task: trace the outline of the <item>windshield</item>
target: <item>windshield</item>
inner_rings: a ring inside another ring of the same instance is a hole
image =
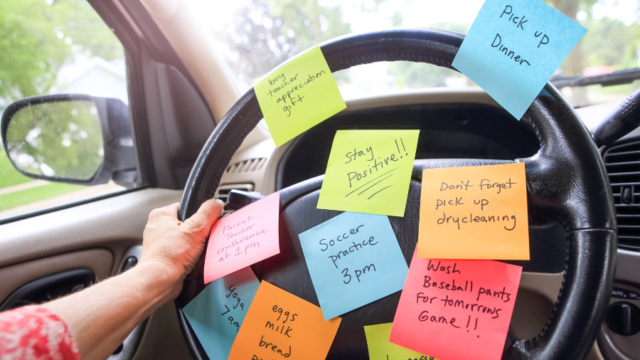
[[[351,1],[329,0],[238,0],[234,1],[208,0],[188,0],[213,38],[218,50],[222,53],[235,77],[237,87],[244,93],[258,80],[284,61],[315,45],[344,34],[374,31],[398,27],[429,27],[455,31],[466,34],[482,5],[483,0],[359,0]],[[553,77],[563,77],[600,75],[619,70],[638,67],[640,54],[640,2],[615,0],[548,0],[547,3],[582,25],[589,31],[555,73]],[[431,65],[407,62],[391,62],[365,65],[334,73],[344,99],[403,90],[440,87],[460,88],[477,86],[465,76],[455,71]],[[605,103],[619,102],[640,86],[640,81],[629,84],[604,87],[597,85],[585,87],[566,87],[561,90],[575,107]]]

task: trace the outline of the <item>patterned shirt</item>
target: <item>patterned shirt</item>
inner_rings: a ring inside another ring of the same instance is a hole
[[[73,337],[64,321],[45,307],[39,306],[28,306],[0,313],[0,360],[79,360],[78,350]]]

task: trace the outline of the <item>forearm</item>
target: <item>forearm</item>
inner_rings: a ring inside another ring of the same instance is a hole
[[[81,360],[106,359],[133,329],[137,325],[163,304],[175,297],[182,281],[175,273],[167,271],[166,267],[158,263],[148,262],[139,264],[131,270],[102,282],[83,291],[51,302],[44,305],[64,320],[67,324],[76,341]]]

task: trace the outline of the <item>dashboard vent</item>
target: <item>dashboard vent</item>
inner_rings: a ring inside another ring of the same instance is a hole
[[[219,186],[216,192],[216,199],[220,199],[225,203],[225,207],[224,212],[229,213],[232,211],[227,209],[226,205],[226,201],[229,194],[231,190],[253,191],[255,185],[247,183],[245,184],[224,184]]]
[[[636,141],[613,146],[607,149],[603,154],[603,158],[609,177],[612,188],[617,216],[618,230],[618,237],[619,247],[628,250],[640,251],[640,141]]]
[[[226,173],[244,173],[256,171],[260,170],[266,163],[268,159],[264,158],[256,158],[245,160],[235,163],[231,165],[226,169]]]

